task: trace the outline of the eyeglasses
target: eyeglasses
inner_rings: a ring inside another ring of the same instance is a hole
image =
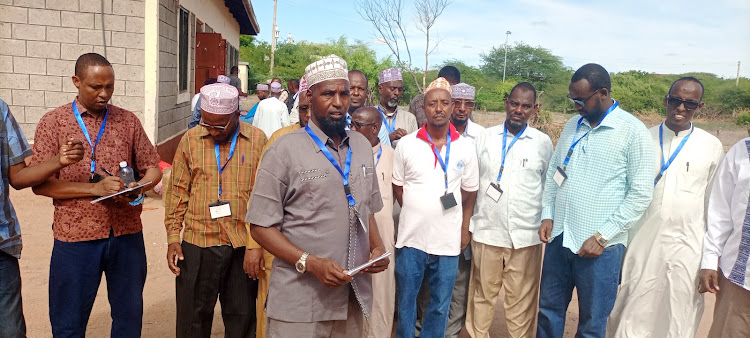
[[[457,108],[462,106],[469,109],[474,108],[476,104],[475,101],[454,100],[453,100],[454,107],[456,107]]]
[[[222,126],[217,126],[206,124],[202,119],[199,121],[199,125],[204,127],[210,131],[211,130],[225,131],[229,126],[229,125],[232,121],[232,119],[229,120],[226,125]]]
[[[700,103],[701,102],[697,102],[689,100],[685,100],[681,98],[677,97],[675,97],[667,96],[667,102],[668,106],[672,109],[677,109],[680,105],[684,104],[685,109],[689,111],[691,111],[695,110],[699,107]]]
[[[574,104],[577,104],[583,107],[585,104],[585,102],[605,88],[601,88],[597,90],[594,93],[582,100],[578,99],[574,99],[569,95],[571,94],[567,94],[567,98]]]
[[[352,121],[352,125],[356,127],[358,129],[360,129],[367,126],[375,125],[378,123],[362,123],[354,121]]]

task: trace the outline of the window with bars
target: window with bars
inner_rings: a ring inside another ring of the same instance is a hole
[[[188,78],[189,46],[189,12],[180,6],[178,21],[178,75],[179,73],[178,84],[179,92],[187,91],[188,87]]]

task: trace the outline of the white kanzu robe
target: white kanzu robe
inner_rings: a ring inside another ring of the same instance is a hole
[[[706,232],[706,207],[714,174],[724,155],[722,144],[717,138],[701,129],[695,128],[692,135],[655,187],[651,204],[637,224],[630,230],[629,243],[623,262],[621,288],[608,322],[607,337],[649,337],[694,337],[703,312],[703,296],[698,293],[699,274],[704,236]],[[664,156],[666,162],[690,130],[682,131],[677,135],[664,125]],[[654,177],[659,173],[662,159],[659,138],[659,124],[650,130],[657,156]]]

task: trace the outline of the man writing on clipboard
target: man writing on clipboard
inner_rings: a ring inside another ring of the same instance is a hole
[[[36,194],[51,197],[55,206],[53,229],[55,239],[50,265],[49,310],[53,336],[84,336],[88,319],[101,279],[102,271],[106,274],[108,296],[112,310],[112,337],[139,337],[141,333],[143,308],[142,295],[147,269],[141,222],[142,196],[139,192],[148,190],[160,181],[159,157],[135,114],[108,103],[113,93],[115,84],[114,68],[102,55],[89,53],[77,58],[73,80],[79,94],[68,103],[49,112],[42,117],[36,130],[32,166],[40,164],[58,153],[60,135],[68,135],[84,141],[84,158],[79,162],[64,168],[46,181],[33,189]],[[127,161],[131,167],[143,176],[131,186],[152,182],[134,193],[139,197],[133,200],[125,196],[117,196],[95,204],[89,203],[96,197],[109,195],[124,189],[124,183],[119,177],[109,176],[103,169],[116,173],[120,161]]]

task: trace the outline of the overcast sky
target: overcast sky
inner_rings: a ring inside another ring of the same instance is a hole
[[[442,41],[430,57],[430,64],[437,64],[449,59],[459,59],[473,66],[481,65],[480,54],[505,43],[506,31],[512,32],[509,38],[511,44],[522,41],[533,46],[541,46],[562,57],[565,64],[574,69],[588,62],[600,63],[611,72],[637,70],[658,73],[708,72],[734,79],[738,60],[742,62],[741,76],[750,78],[750,0],[623,0],[619,1],[569,0],[507,0],[503,1],[483,0],[455,0],[438,20],[433,30]],[[321,1],[299,0],[278,0],[277,21],[282,42],[290,32],[296,41],[325,42],[342,36],[367,43],[382,58],[387,57],[391,52],[387,47],[376,42],[377,37],[372,26],[361,19],[356,9],[354,0],[329,0]],[[413,22],[413,0],[403,0],[415,65],[424,65],[424,38]],[[256,0],[252,2],[261,30],[259,39],[270,42],[274,0]]]

